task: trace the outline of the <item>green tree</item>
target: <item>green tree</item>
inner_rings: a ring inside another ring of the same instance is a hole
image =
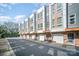
[[[6,25],[0,25],[0,38],[11,37],[15,37],[19,36],[19,32],[17,31],[12,30],[10,29],[11,30],[7,29]]]

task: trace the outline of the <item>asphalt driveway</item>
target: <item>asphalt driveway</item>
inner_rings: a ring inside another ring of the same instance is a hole
[[[79,55],[79,53],[74,52],[70,51],[65,51],[67,50],[60,49],[46,45],[35,43],[28,40],[22,39],[8,39],[9,42],[11,47],[12,47],[13,50],[16,56],[73,56],[77,55],[75,56]]]

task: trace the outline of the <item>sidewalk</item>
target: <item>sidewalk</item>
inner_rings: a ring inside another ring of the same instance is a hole
[[[48,41],[44,41],[34,40],[28,40],[39,44],[41,44],[53,47],[60,49],[65,49],[63,50],[71,51],[79,53],[79,47],[78,47],[71,45],[66,45],[64,46],[63,44],[59,44],[54,42],[50,42],[50,44]]]
[[[12,50],[10,46],[8,41],[6,40],[8,39],[3,38],[5,39],[0,39],[0,56],[14,56],[15,55]]]

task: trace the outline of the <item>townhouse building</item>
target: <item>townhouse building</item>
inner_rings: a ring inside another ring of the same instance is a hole
[[[22,36],[22,24],[20,22],[19,27],[19,32],[21,38]]]
[[[24,30],[24,23],[21,23],[19,27],[19,31],[20,37],[25,39]]]
[[[29,22],[28,18],[24,20],[27,20],[25,21],[24,22],[24,34],[26,39],[29,39],[29,31],[30,33],[29,28]]]
[[[67,13],[66,11],[67,15],[67,24],[66,22],[67,26],[66,29],[65,29],[67,37],[66,40],[67,38],[67,42],[68,44],[72,44],[78,46],[79,46],[79,3],[69,3],[71,4],[67,4]]]
[[[50,5],[51,7],[51,11],[49,12],[51,12],[50,16],[51,14],[50,25],[52,27],[50,27],[52,35],[52,41],[56,42],[57,43],[66,44],[73,45],[77,45],[75,46],[79,45],[79,33],[78,35],[79,29],[79,22],[78,17],[79,19],[78,15],[79,17],[79,10],[78,12],[79,8],[78,9],[79,5],[78,3],[71,3],[73,4],[69,3],[55,3]]]
[[[45,39],[43,32],[45,29],[45,7],[43,5],[41,8],[37,10],[36,15],[36,31],[38,34],[37,35],[37,39],[41,41],[44,41],[44,37]]]
[[[51,37],[53,42],[59,43],[63,44],[64,42],[64,34],[66,26],[66,4],[64,3],[52,3],[54,4],[50,4],[50,23]]]
[[[51,35],[50,31],[49,20],[49,5],[44,5],[46,6],[43,6],[39,9],[37,10],[36,15],[36,29],[37,35],[37,39],[41,41],[45,41],[48,40],[49,37],[51,37],[50,33]]]
[[[28,19],[24,19],[27,20],[22,23],[20,23],[19,27],[19,31],[20,37],[25,39],[29,39],[29,31],[28,27],[29,29]]]
[[[45,37],[45,41],[52,39],[51,38],[50,25],[50,20],[49,22],[50,18],[50,13],[49,15],[50,8],[49,4],[47,5],[45,5],[45,31],[44,31],[46,39]]]
[[[32,14],[29,18],[29,27],[30,33],[29,31],[30,35],[29,33],[30,39],[36,39],[36,13]]]
[[[50,40],[56,43],[65,44],[74,45],[79,46],[79,19],[78,21],[79,17],[78,18],[79,14],[79,10],[78,12],[79,8],[79,4],[77,3],[52,3],[54,4],[50,4],[43,6],[40,8],[33,14],[29,17],[27,22],[24,22],[28,24],[24,25],[28,27],[26,29],[25,27],[22,29],[25,29],[25,32],[24,32],[26,36],[24,36],[29,38],[27,39],[36,39],[40,41],[48,41]],[[23,30],[22,30],[20,34],[23,34]]]

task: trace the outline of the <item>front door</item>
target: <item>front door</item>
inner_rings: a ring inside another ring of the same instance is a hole
[[[73,44],[74,38],[74,33],[68,33],[68,43],[69,43]]]

